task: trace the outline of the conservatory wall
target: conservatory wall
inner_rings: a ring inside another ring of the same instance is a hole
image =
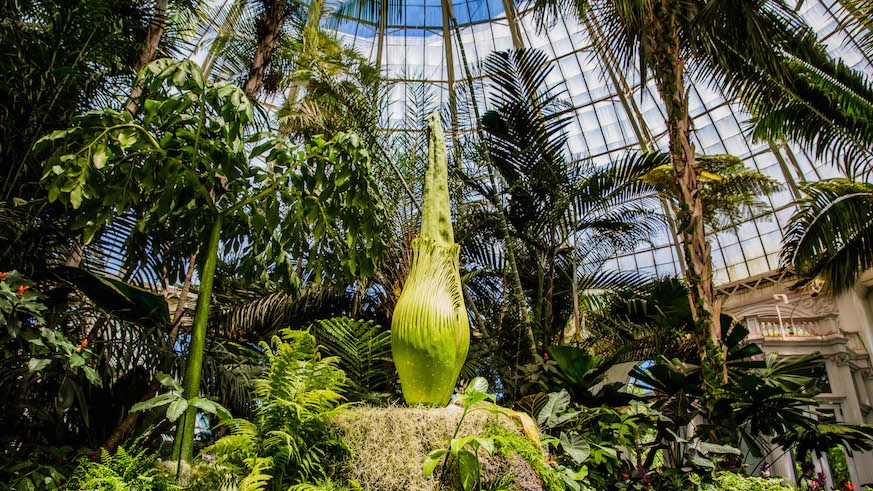
[[[818,411],[833,414],[838,421],[849,423],[873,423],[873,309],[873,275],[869,274],[851,291],[835,297],[810,287],[798,289],[793,288],[797,280],[783,273],[774,272],[723,285],[721,291],[726,297],[723,309],[746,324],[750,331],[749,341],[760,345],[764,352],[788,355],[823,354],[824,364],[820,379],[823,392],[818,396],[823,402]],[[852,482],[873,482],[873,452],[855,452],[845,459]],[[773,453],[763,459],[773,465],[771,472],[795,482],[797,463],[792,453],[774,449]],[[834,482],[832,473],[833,463],[828,461],[828,456],[813,456],[814,464],[829,477],[829,482]]]

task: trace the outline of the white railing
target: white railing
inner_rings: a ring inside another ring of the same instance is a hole
[[[815,338],[840,334],[835,316],[828,316],[823,318],[787,319],[756,317],[751,317],[744,319],[753,337],[804,338]]]

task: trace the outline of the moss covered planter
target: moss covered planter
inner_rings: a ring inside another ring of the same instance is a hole
[[[361,407],[346,410],[333,417],[330,424],[337,430],[348,445],[350,455],[336,470],[344,478],[359,483],[363,489],[370,491],[434,491],[437,483],[435,478],[424,479],[422,464],[430,451],[445,447],[461,417],[462,409],[454,404],[444,408],[406,407],[373,408]],[[468,414],[457,436],[471,435],[496,438],[494,455],[480,454],[484,485],[501,483],[508,489],[518,491],[538,491],[546,489],[541,475],[550,470],[538,445],[524,435],[520,425],[508,416],[499,416],[483,412]],[[442,490],[459,489],[456,476],[451,476],[438,487]]]

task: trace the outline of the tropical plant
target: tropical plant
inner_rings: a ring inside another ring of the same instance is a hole
[[[448,173],[444,137],[439,115],[435,111],[428,120],[428,164],[422,213],[421,235],[413,241],[413,258],[403,290],[395,308],[392,320],[391,338],[392,352],[405,400],[409,404],[445,405],[449,401],[469,348],[469,324],[458,267],[460,248],[454,241],[448,191]]]
[[[464,491],[470,491],[475,488],[482,489],[481,466],[479,459],[480,448],[489,454],[494,453],[494,442],[492,438],[480,437],[473,435],[458,438],[458,433],[467,415],[478,410],[485,410],[498,414],[502,414],[495,406],[481,403],[488,401],[494,401],[494,396],[488,393],[488,381],[478,376],[470,382],[463,394],[459,394],[457,398],[463,409],[453,434],[446,448],[435,449],[428,454],[423,464],[424,478],[429,478],[441,466],[441,476],[438,483],[445,483],[450,468],[450,464],[454,462],[458,470],[461,486]]]
[[[0,100],[4,101],[0,124],[0,158],[5,162],[0,185],[0,201],[8,202],[13,198],[29,199],[39,195],[40,162],[46,155],[32,148],[38,139],[54,130],[68,127],[72,117],[87,108],[109,104],[115,97],[124,95],[124,81],[133,79],[136,71],[135,62],[147,26],[147,11],[141,1],[98,0],[92,2],[70,1],[44,1],[4,2],[0,9],[0,18],[4,19],[0,32],[0,71],[9,75],[0,80]]]
[[[563,341],[564,333],[578,327],[586,291],[640,283],[639,275],[602,269],[604,260],[647,239],[664,224],[659,216],[650,210],[657,208],[654,187],[640,179],[651,170],[647,162],[624,162],[595,167],[590,161],[570,162],[565,152],[567,137],[566,128],[570,121],[558,87],[545,83],[553,68],[542,51],[533,50],[493,52],[482,66],[489,85],[489,109],[480,120],[483,143],[475,149],[486,175],[466,174],[463,179],[477,197],[463,218],[462,241],[469,271],[470,295],[478,300],[478,309],[506,312],[493,331],[494,342],[515,348],[510,361],[517,365],[540,360],[543,348]],[[493,300],[495,291],[507,291],[506,297]]]
[[[345,372],[348,378],[348,386],[345,391],[349,400],[361,400],[369,402],[379,402],[389,395],[383,392],[393,374],[391,368],[391,333],[373,322],[340,317],[319,320],[312,324],[311,331],[322,347],[321,353],[339,358],[339,368]]]
[[[326,425],[328,418],[341,407],[341,393],[347,382],[346,376],[337,366],[338,358],[321,358],[314,338],[309,332],[286,329],[272,339],[271,343],[261,342],[260,346],[267,356],[267,368],[263,378],[256,381],[257,408],[254,420],[234,419],[223,422],[231,431],[203,452],[215,456],[220,464],[231,467],[239,478],[238,490],[277,490],[327,477],[326,468],[329,461],[338,459],[345,452],[342,440],[331,432]]]
[[[856,34],[859,39],[858,43],[868,54],[873,53],[873,7],[869,3],[862,0],[847,0],[841,4],[846,9],[848,14],[845,19],[850,31]]]
[[[155,465],[158,459],[157,454],[142,446],[142,436],[129,444],[120,446],[114,454],[104,450],[100,454],[99,458],[92,460],[85,458],[81,459],[78,466],[62,489],[72,491],[99,490],[112,491],[116,490],[145,491],[161,491],[182,490],[172,475],[158,469]]]
[[[743,221],[766,214],[768,207],[762,199],[780,190],[781,186],[776,180],[760,172],[747,169],[741,159],[731,155],[697,155],[696,160],[699,171],[699,181],[704,221],[708,234],[724,230],[732,230]],[[661,153],[648,153],[646,154],[631,155],[625,158],[651,160],[655,166],[643,179],[653,184],[668,201],[675,217],[679,210],[678,197],[680,192],[676,184],[669,155]]]
[[[857,179],[869,178],[873,172],[873,127],[870,122],[873,115],[873,85],[866,74],[853,69],[840,60],[832,59],[813,33],[803,27],[796,35],[779,34],[779,49],[775,52],[781,65],[777,70],[763,69],[726,56],[736,69],[720,81],[729,94],[744,102],[752,114],[752,135],[755,140],[773,142],[792,141],[797,143],[805,150],[823,161],[841,168],[846,177]]]
[[[705,213],[699,180],[701,173],[692,141],[687,87],[689,71],[709,82],[757,80],[747,72],[735,68],[749,66],[766,73],[780,73],[784,71],[780,50],[790,52],[821,47],[807,37],[811,32],[793,9],[781,1],[743,1],[739,6],[733,1],[695,1],[659,0],[652,2],[597,0],[578,2],[562,0],[540,0],[533,3],[541,28],[570,11],[589,25],[603,25],[603,35],[596,41],[611,49],[626,67],[637,63],[642,80],[652,74],[658,92],[666,107],[666,125],[669,142],[668,150],[675,175],[678,209],[678,231],[683,245],[690,304],[696,328],[693,334],[702,358],[707,352],[705,340],[710,340],[720,347],[718,310],[712,275],[711,248],[706,238],[704,219]]]
[[[616,364],[623,354],[621,349],[607,356],[593,355],[585,350],[570,346],[552,346],[546,349],[550,359],[554,361],[553,387],[560,387],[570,393],[573,397],[574,402],[589,407],[594,407],[603,405],[616,406],[626,406],[633,396],[619,391],[625,384],[620,382],[603,383],[609,370]],[[599,391],[594,391],[596,386],[600,386]]]
[[[783,240],[782,262],[785,267],[791,267],[798,276],[806,282],[817,278],[823,280],[827,287],[837,293],[845,291],[853,287],[859,275],[873,267],[873,188],[871,184],[843,179],[834,179],[804,184],[805,197],[798,202],[798,209],[792,217]]]
[[[208,399],[201,397],[185,398],[182,387],[170,376],[164,373],[159,372],[154,376],[163,386],[169,388],[168,392],[160,394],[148,400],[133,405],[129,411],[133,412],[144,411],[166,406],[166,418],[173,423],[185,413],[190,405],[208,414],[216,415],[223,420],[231,419],[231,414],[221,405]]]
[[[144,68],[139,79],[150,95],[135,121],[129,113],[109,109],[87,113],[77,119],[78,125],[43,138],[42,145],[55,147],[54,155],[46,161],[44,181],[51,201],[59,200],[74,209],[86,244],[119,214],[127,212],[139,216],[138,229],[144,236],[172,231],[181,234],[164,253],[188,257],[195,253],[200,243],[205,245],[199,277],[201,281],[184,380],[185,399],[198,397],[208,313],[220,243],[245,252],[249,271],[256,276],[269,273],[281,283],[289,284],[299,266],[291,259],[308,255],[307,266],[314,281],[319,281],[332,271],[370,274],[382,243],[379,228],[380,205],[369,172],[369,155],[354,135],[341,135],[329,142],[317,138],[303,149],[290,148],[275,135],[245,135],[253,118],[253,107],[239,89],[227,83],[207,83],[197,66],[189,61],[158,60]],[[192,459],[195,407],[190,405],[178,430],[175,450],[186,460]],[[339,237],[332,233],[337,222],[345,228],[345,236]],[[252,164],[257,158],[265,159],[267,167]],[[355,200],[350,202],[344,198],[354,190]],[[319,254],[321,248],[329,248],[333,254]],[[344,259],[336,256],[337,251],[344,251]],[[249,152],[247,142],[256,145]]]

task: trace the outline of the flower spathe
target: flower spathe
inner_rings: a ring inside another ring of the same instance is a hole
[[[469,349],[469,321],[464,303],[459,272],[459,246],[454,243],[448,195],[447,164],[443,132],[438,114],[433,112],[428,120],[428,151],[429,163],[425,182],[424,205],[422,211],[422,231],[420,236],[413,240],[413,257],[410,270],[392,318],[392,353],[407,404],[445,405],[449,401]]]

